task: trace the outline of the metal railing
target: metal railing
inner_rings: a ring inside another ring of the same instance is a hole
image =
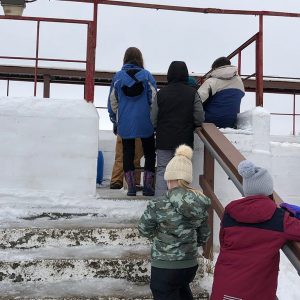
[[[212,203],[209,213],[209,224],[213,233],[214,213],[215,212],[221,220],[225,209],[222,204],[214,192],[214,173],[215,159],[231,180],[237,189],[243,194],[242,183],[242,177],[238,174],[237,167],[240,162],[246,159],[217,128],[214,124],[208,123],[204,123],[202,128],[196,132],[204,144],[204,162],[203,175],[200,176],[200,184],[205,195],[206,195],[211,199]],[[288,242],[282,249],[282,250],[299,274],[300,276],[300,243],[294,242]],[[212,253],[213,247],[213,234],[212,234],[206,246],[205,253]],[[275,191],[273,194],[275,202],[279,205],[283,201]]]
[[[55,18],[30,17],[10,16],[4,16],[0,15],[0,20],[36,22],[35,57],[13,56],[5,56],[1,55],[0,59],[11,60],[30,61],[34,61],[34,96],[38,95],[37,94],[37,89],[39,61],[54,62],[75,63],[84,64],[86,72],[85,81],[85,99],[88,101],[94,101],[94,84],[95,62],[96,37],[97,31],[97,6],[95,3],[94,8],[94,15],[92,21],[86,20],[65,19]],[[42,22],[49,23],[60,23],[75,24],[82,25],[87,27],[87,37],[86,58],[85,60],[71,59],[49,58],[43,58],[39,56],[40,44],[40,26]],[[49,87],[50,79],[46,81]]]

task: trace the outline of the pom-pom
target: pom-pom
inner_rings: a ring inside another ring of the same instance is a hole
[[[187,157],[190,161],[191,159],[192,161],[193,151],[189,146],[182,144],[184,145],[181,145],[176,149],[175,156],[179,156],[179,155]]]
[[[255,169],[256,169],[255,165],[251,162],[247,160],[245,160],[241,162],[240,163],[238,166],[238,171],[240,175],[244,178],[248,178],[254,175],[256,171]]]

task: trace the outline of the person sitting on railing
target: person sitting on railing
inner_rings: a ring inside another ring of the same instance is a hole
[[[224,128],[229,127],[234,128],[236,125],[237,115],[240,111],[240,106],[241,100],[245,94],[243,82],[238,75],[237,67],[231,65],[231,63],[229,59],[225,57],[220,57],[213,62],[211,72],[208,79],[202,84],[198,90],[203,106],[205,113],[205,122],[210,123],[214,123],[217,127]]]
[[[159,90],[151,108],[151,120],[156,132],[157,165],[156,174],[155,196],[160,196],[164,194],[167,189],[167,185],[163,178],[166,166],[173,156],[176,148],[182,144],[186,144],[193,148],[194,140],[194,129],[201,126],[204,119],[203,107],[199,96],[195,87],[189,85],[189,76],[186,64],[182,61],[173,61],[169,66],[167,78],[168,82],[167,86]]]
[[[191,148],[185,145],[181,145],[176,150],[175,156],[170,161],[167,166],[164,177],[168,185],[168,190],[163,196],[149,202],[148,206],[139,222],[138,229],[141,235],[153,240],[151,255],[151,276],[150,287],[155,300],[192,300],[193,296],[189,285],[195,277],[198,266],[198,247],[203,246],[207,241],[210,234],[210,230],[207,223],[208,215],[207,211],[210,205],[210,199],[197,190],[192,189],[189,185],[192,181],[192,158],[193,152]]]
[[[215,268],[211,300],[231,299],[240,300],[276,300],[276,293],[278,276],[280,255],[279,250],[284,246],[286,242],[291,240],[300,241],[300,220],[292,216],[285,210],[277,206],[273,199],[273,183],[272,178],[267,170],[256,166],[249,161],[245,160],[238,165],[238,172],[243,178],[243,189],[245,198],[233,201],[226,206],[220,229],[220,253]]]

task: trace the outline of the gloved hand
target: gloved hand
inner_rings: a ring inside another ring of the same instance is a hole
[[[117,134],[117,124],[115,123],[113,123],[113,132],[116,136]]]

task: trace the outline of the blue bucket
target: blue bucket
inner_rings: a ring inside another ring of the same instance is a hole
[[[103,173],[104,163],[104,159],[102,151],[100,151],[98,152],[97,169],[97,176],[96,183],[101,184],[103,180]]]

